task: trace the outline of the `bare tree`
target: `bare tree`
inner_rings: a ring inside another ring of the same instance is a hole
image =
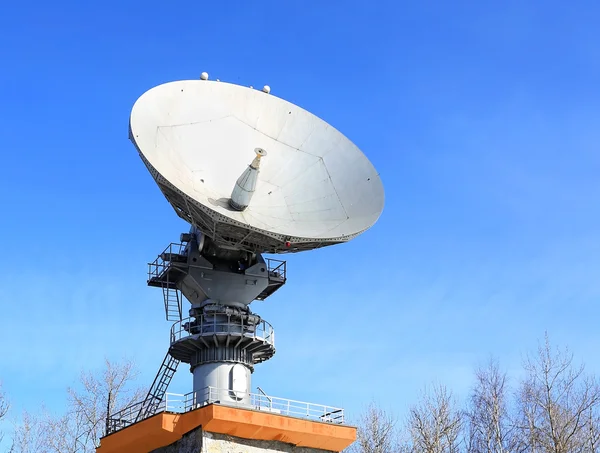
[[[73,451],[93,451],[99,444],[99,439],[104,433],[107,407],[110,406],[113,413],[142,398],[144,393],[139,389],[132,389],[130,385],[138,375],[133,362],[114,363],[106,360],[104,371],[100,377],[90,372],[83,372],[80,377],[81,391],[73,388],[68,388],[69,403],[68,420],[57,421],[56,428],[60,431],[65,431],[71,439],[71,445],[81,448]]]
[[[395,420],[373,405],[369,407],[360,424],[356,443],[348,450],[354,453],[400,452],[407,453],[456,453],[463,451],[470,453],[600,453],[600,384],[595,376],[585,375],[583,366],[574,365],[573,356],[568,350],[552,348],[546,335],[545,342],[524,363],[524,377],[515,392],[508,388],[506,373],[500,371],[497,362],[493,361],[475,371],[475,381],[465,411],[458,410],[450,392],[442,385],[424,393],[418,404],[410,409],[406,430],[398,432],[394,429]],[[405,437],[410,440],[406,444],[396,441]]]
[[[137,375],[133,362],[114,363],[106,360],[104,369],[101,373],[83,372],[80,377],[79,388],[71,388],[67,389],[68,405],[66,413],[60,416],[51,415],[44,411],[35,417],[25,412],[22,421],[17,427],[11,453],[26,453],[43,451],[50,453],[92,453],[99,445],[99,439],[104,433],[109,394],[111,412],[115,412],[142,398],[145,393],[140,389],[132,389],[131,386]]]
[[[0,422],[4,419],[8,412],[10,406],[5,394],[2,390],[2,385],[0,382]],[[3,438],[3,434],[0,430],[0,442],[2,442]]]
[[[460,448],[460,437],[462,430],[462,414],[455,407],[455,403],[451,393],[442,385],[433,387],[431,392],[425,392],[418,404],[410,409],[408,428],[412,442],[412,450],[421,453],[457,453]]]
[[[33,415],[24,410],[21,420],[15,426],[13,441],[10,453],[35,453],[39,452],[68,453],[82,452],[86,451],[83,447],[74,442],[74,436],[73,425],[67,414],[60,417],[51,415],[44,407],[39,412]]]
[[[508,411],[507,390],[507,378],[505,373],[501,372],[496,361],[490,360],[486,367],[480,367],[475,372],[475,384],[471,392],[468,409],[465,414],[467,419],[468,425],[467,451],[471,453],[506,453],[515,451],[514,432]]]
[[[371,403],[361,418],[358,425],[356,442],[346,450],[349,453],[400,453],[401,449],[399,445],[396,429],[396,419],[375,404]]]
[[[20,423],[15,426],[11,447],[8,453],[38,453],[43,451],[47,451],[47,446],[46,441],[48,437],[48,433],[44,429],[44,423],[42,418],[36,415],[32,415],[24,410]]]
[[[587,413],[586,428],[584,434],[585,442],[585,446],[584,451],[591,453],[600,453],[600,408],[596,406],[597,407],[590,407]]]
[[[544,344],[539,346],[536,355],[527,359],[524,365],[526,376],[520,387],[518,394],[519,416],[519,451],[534,453],[571,453],[596,452],[598,447],[598,412],[600,401],[600,390],[596,378],[584,375],[584,366],[573,366],[573,354],[567,350],[553,349],[546,335]]]

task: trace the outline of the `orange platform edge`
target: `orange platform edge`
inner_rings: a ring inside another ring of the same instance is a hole
[[[157,448],[169,445],[178,440],[186,433],[199,427],[208,432],[229,435],[246,439],[278,441],[300,446],[339,452],[350,445],[356,438],[356,427],[319,422],[275,414],[211,404],[187,413],[179,414],[163,412],[102,438],[96,453],[147,453]]]

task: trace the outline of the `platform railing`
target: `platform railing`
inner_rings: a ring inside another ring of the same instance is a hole
[[[279,260],[271,258],[266,258],[265,261],[266,261],[269,274],[270,277],[274,277],[286,280],[287,276],[286,275],[286,261]]]
[[[148,280],[160,277],[163,273],[170,265],[172,258],[184,255],[186,243],[170,243],[164,250],[154,261],[148,264]],[[266,258],[265,261],[268,271],[270,277],[286,280],[287,267],[285,261],[272,258]]]
[[[107,435],[119,430],[125,428],[135,422],[135,421],[143,407],[144,401],[139,401],[139,402],[132,404],[117,412],[110,415],[107,421],[106,432]]]
[[[213,387],[205,387],[204,389],[184,395],[184,406],[185,412],[210,404],[217,404],[247,409],[264,411],[286,416],[309,419],[315,421],[337,424],[344,424],[344,409],[336,407],[276,397],[264,394],[247,393]]]
[[[212,336],[215,334],[228,334],[234,336],[241,336],[263,341],[273,345],[275,341],[275,333],[273,327],[267,322],[262,320],[255,324],[244,323],[242,320],[234,320],[230,319],[226,322],[222,321],[221,315],[210,316],[207,320],[206,315],[196,318],[187,318],[172,324],[170,335],[171,344],[181,339],[196,335],[205,336]]]
[[[333,424],[345,424],[344,409],[331,406],[281,398],[263,394],[246,393],[212,387],[206,387],[198,391],[185,394],[166,393],[156,412],[185,413],[210,404],[215,404],[243,409],[262,411],[280,415]],[[107,435],[127,427],[136,421],[141,421],[138,417],[144,401],[140,401],[129,406],[109,417],[107,425]]]
[[[160,277],[165,270],[167,269],[171,261],[171,257],[182,255],[186,244],[182,243],[170,243],[158,257],[152,262],[148,264],[148,280]]]

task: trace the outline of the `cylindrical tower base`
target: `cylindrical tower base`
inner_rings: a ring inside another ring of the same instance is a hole
[[[193,383],[194,405],[201,405],[219,402],[223,404],[250,405],[251,375],[254,365],[270,359],[275,352],[273,327],[257,315],[251,313],[249,309],[211,303],[190,311],[192,317],[175,323],[171,330],[171,345],[169,352],[173,358],[190,364],[190,369],[193,375]]]
[[[214,362],[197,365],[192,371],[193,377],[193,388],[198,403],[211,402],[219,402],[223,404],[231,403],[238,404],[250,404],[251,378],[251,372],[250,368],[241,363],[221,362]]]

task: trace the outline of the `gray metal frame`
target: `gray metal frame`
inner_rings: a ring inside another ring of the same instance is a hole
[[[137,408],[136,420],[147,418],[157,412],[180,361],[190,364],[190,370],[194,376],[194,390],[212,386],[229,389],[229,403],[241,402],[239,395],[248,394],[254,365],[267,360],[275,354],[274,331],[271,325],[249,310],[248,305],[254,300],[264,300],[284,285],[287,279],[286,261],[265,259],[259,254],[249,253],[234,249],[224,249],[193,227],[190,233],[182,234],[182,242],[169,244],[148,267],[148,285],[162,288],[166,318],[175,321],[171,329],[169,350],[144,401]],[[191,304],[190,317],[183,320],[182,301],[184,296]]]

